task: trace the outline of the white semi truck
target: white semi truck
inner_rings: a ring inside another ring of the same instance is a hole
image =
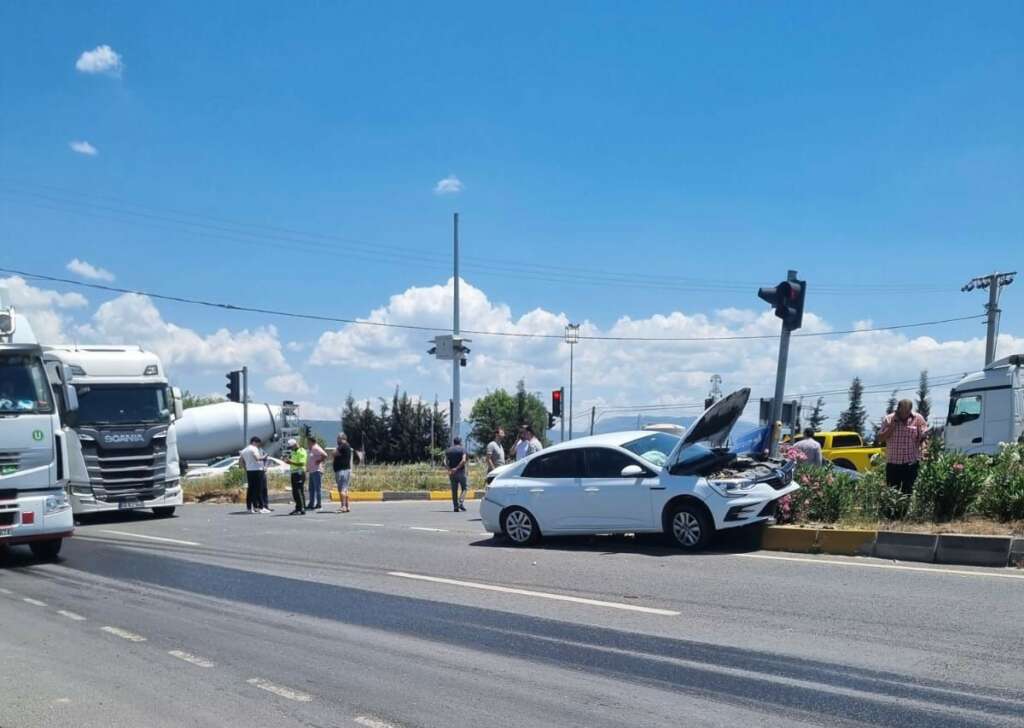
[[[181,415],[181,394],[169,386],[160,358],[136,346],[43,346],[43,358],[51,381],[59,372],[67,372],[77,400],[77,411],[68,411],[66,400],[58,403],[65,412],[65,435],[68,457],[68,487],[75,515],[104,511],[147,508],[159,516],[170,516],[183,501],[174,423]]]
[[[1024,378],[1021,370],[1024,363],[1024,354],[1017,354],[994,361],[982,370],[965,376],[951,391],[948,415],[943,435],[945,447],[969,454],[996,454],[1001,443],[1021,442],[1024,437]]]
[[[66,442],[54,393],[61,392],[65,401],[65,412],[73,413],[77,408],[76,392],[63,384],[65,372],[56,371],[52,388],[43,364],[43,353],[27,320],[5,301],[5,291],[0,288],[0,545],[28,544],[37,558],[52,559],[58,555],[63,539],[72,535],[74,526],[72,511],[66,492],[68,465]]]

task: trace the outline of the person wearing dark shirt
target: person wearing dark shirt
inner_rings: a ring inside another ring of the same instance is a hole
[[[467,460],[467,454],[464,448],[460,437],[454,437],[452,446],[445,451],[445,460],[449,476],[454,512],[466,511],[464,504],[465,497],[468,486],[468,482],[466,470]]]
[[[332,465],[338,490],[340,504],[339,513],[350,513],[349,498],[353,452],[345,433],[340,433],[337,438],[337,446],[335,450]]]

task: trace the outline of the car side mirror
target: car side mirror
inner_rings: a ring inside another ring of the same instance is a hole
[[[175,420],[180,420],[183,415],[183,396],[179,387],[172,387],[171,392],[173,403],[173,412]]]
[[[645,470],[640,466],[635,464],[631,464],[624,467],[620,473],[622,477],[631,478],[639,478],[644,476]]]

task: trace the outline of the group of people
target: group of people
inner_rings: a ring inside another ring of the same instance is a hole
[[[878,434],[879,439],[886,447],[886,481],[889,486],[898,489],[904,494],[908,495],[912,493],[917,478],[923,446],[931,433],[931,429],[922,414],[913,411],[913,402],[907,398],[898,402],[895,410],[884,418]],[[814,439],[815,431],[811,428],[806,428],[803,432],[803,438],[791,446],[802,453],[808,464],[821,466],[823,462],[821,446]]]
[[[445,463],[449,477],[454,512],[465,511],[464,501],[468,490],[468,454],[459,436],[452,439],[452,446],[445,451]],[[513,447],[514,460],[520,460],[541,450],[543,446],[531,426],[525,424],[520,427],[519,436]],[[494,432],[491,440],[485,448],[485,460],[488,473],[506,463],[506,453],[502,443],[505,436],[504,428],[498,426]]]
[[[309,438],[305,446],[294,438],[286,443],[290,453],[287,461],[290,468],[291,489],[295,507],[288,515],[304,515],[308,511],[322,510],[322,485],[324,464],[330,455],[314,439]],[[246,504],[248,513],[269,513],[273,511],[269,505],[266,467],[268,456],[262,448],[262,439],[254,436],[240,454],[240,466],[245,469],[247,484]],[[349,498],[353,452],[346,435],[342,433],[338,435],[332,463],[340,501],[339,513],[350,513]],[[308,498],[306,486],[308,480]]]

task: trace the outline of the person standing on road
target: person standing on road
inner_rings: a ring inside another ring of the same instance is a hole
[[[450,482],[453,506],[454,512],[466,511],[464,504],[468,483],[466,471],[467,463],[467,454],[464,448],[460,437],[454,437],[452,446],[445,451],[445,459]]]
[[[486,465],[488,473],[505,464],[505,452],[502,443],[504,435],[503,429],[499,426],[494,433],[493,439],[487,444],[485,453]]]
[[[309,501],[306,506],[307,510],[321,510],[321,492],[323,463],[327,458],[327,452],[310,436],[308,442],[308,451],[307,468],[309,484]]]
[[[918,471],[922,445],[930,434],[930,429],[924,417],[912,411],[913,403],[908,399],[899,400],[896,410],[885,417],[878,437],[886,446],[886,477],[888,486],[899,488],[902,493],[908,495],[912,494]]]
[[[803,430],[803,438],[792,445],[792,449],[799,451],[805,458],[805,462],[810,465],[817,466],[821,466],[823,462],[822,450],[820,445],[814,438],[814,429],[808,427]]]
[[[349,492],[353,455],[353,451],[348,441],[346,434],[342,433],[337,436],[337,443],[332,464],[339,495],[340,507],[338,513],[350,513],[349,498]]]
[[[531,425],[526,425],[526,431],[529,439],[528,444],[528,455],[531,455],[542,450],[543,446],[542,442],[537,437]]]
[[[248,513],[269,513],[267,506],[265,493],[266,485],[266,478],[265,467],[266,455],[261,446],[263,441],[257,436],[250,438],[250,443],[240,453],[240,467],[245,469],[247,484],[246,501]]]
[[[306,477],[307,451],[293,438],[288,441],[287,445],[292,451],[289,459],[292,494],[295,505],[294,509],[289,515],[305,515],[304,485]]]
[[[514,445],[514,459],[517,461],[524,459],[530,454],[530,446],[531,440],[530,433],[526,425],[521,425],[518,438]]]

